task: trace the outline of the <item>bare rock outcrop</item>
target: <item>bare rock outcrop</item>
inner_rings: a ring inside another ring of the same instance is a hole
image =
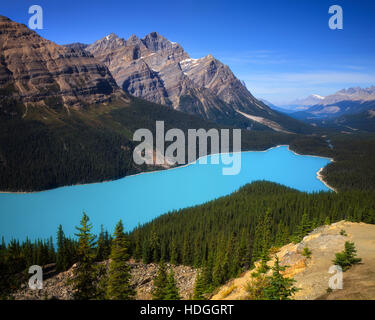
[[[375,225],[342,221],[327,226],[323,226],[316,229],[306,236],[300,243],[296,244],[291,243],[282,247],[277,253],[281,265],[288,266],[284,273],[285,277],[293,277],[296,281],[295,286],[301,289],[292,298],[299,300],[330,299],[375,299]],[[335,253],[343,251],[344,247],[346,241],[354,242],[357,250],[358,256],[362,259],[362,263],[354,266],[347,271],[343,273],[343,290],[327,290],[329,286],[329,280],[332,275],[328,271],[333,264]],[[227,299],[246,299],[246,292],[245,287],[248,281],[251,281],[251,273],[255,270],[250,270],[241,275],[241,277],[232,280],[218,290],[212,299],[216,300]],[[306,246],[311,252],[311,257],[307,258],[301,254]],[[273,266],[274,258],[269,262],[269,266]],[[340,231],[345,230],[344,234]]]
[[[50,276],[43,281],[43,290],[30,290],[27,283],[23,284],[21,289],[13,295],[14,299],[19,300],[41,300],[48,299],[69,300],[73,299],[73,289],[68,280],[73,278],[75,265],[67,271]],[[158,265],[153,263],[147,264],[138,263],[131,260],[129,263],[131,267],[132,283],[136,291],[136,300],[148,300],[152,299],[153,281],[157,274],[158,269]],[[181,265],[177,266],[167,264],[168,269],[173,268],[177,285],[179,289],[180,296],[184,299],[192,298],[197,270],[191,267]],[[109,261],[105,261],[100,264],[104,264],[108,271]]]

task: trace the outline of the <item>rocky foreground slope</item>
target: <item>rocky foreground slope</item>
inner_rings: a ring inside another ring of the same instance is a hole
[[[44,280],[42,290],[30,290],[26,284],[22,285],[22,290],[17,292],[12,296],[17,300],[41,300],[48,299],[71,300],[73,297],[72,285],[67,283],[69,279],[72,279],[75,266],[67,271],[52,276]],[[158,265],[153,263],[147,264],[137,263],[133,261],[130,261],[132,279],[132,283],[136,290],[136,300],[152,300],[153,279],[156,277],[158,269]],[[195,280],[197,272],[194,268],[186,266],[172,266],[167,264],[168,269],[172,267],[174,272],[176,281],[180,294],[183,299],[190,299],[193,294]],[[108,269],[109,264],[109,260],[104,262]]]
[[[285,272],[285,276],[292,277],[296,280],[295,286],[301,289],[297,293],[293,298],[300,300],[327,299],[359,299],[364,300],[375,299],[375,225],[371,225],[363,223],[354,223],[343,221],[331,225],[318,228],[305,237],[302,242],[295,244],[292,243],[282,247],[277,254],[282,265],[289,265]],[[333,274],[328,273],[329,268],[333,265],[332,261],[335,257],[335,253],[343,251],[344,245],[346,241],[354,242],[357,249],[358,256],[362,259],[362,263],[354,266],[343,274],[343,289],[327,292],[329,279]],[[253,270],[244,273],[241,277],[232,280],[218,290],[212,298],[214,300],[246,299],[246,283],[250,280]],[[303,256],[302,252],[306,245],[312,253],[310,260]],[[346,236],[340,234],[341,230],[345,230]],[[269,265],[274,264],[271,260]]]
[[[351,299],[370,300],[375,299],[375,225],[341,221],[334,224],[317,228],[304,238],[302,242],[295,244],[291,243],[282,247],[277,253],[282,265],[288,265],[284,276],[293,277],[296,281],[295,286],[300,289],[293,299],[302,300],[327,299]],[[27,299],[31,300],[46,299],[61,299],[65,300],[72,299],[72,286],[67,284],[67,280],[72,278],[74,265],[70,270],[50,277],[44,281],[44,290],[31,291],[25,284],[21,290],[14,294],[14,298],[22,300]],[[328,272],[336,253],[342,251],[346,241],[354,242],[358,255],[362,259],[361,263],[352,267],[347,271],[343,273],[343,290],[327,290],[329,279],[332,275]],[[153,280],[157,274],[158,264],[144,264],[131,261],[132,282],[137,291],[137,299],[147,300],[152,298],[151,292],[153,287]],[[212,297],[213,300],[239,300],[246,299],[246,293],[245,286],[251,278],[251,273],[255,270],[251,270],[244,273],[238,278],[232,280],[217,290]],[[197,270],[187,266],[172,266],[174,271],[180,293],[183,299],[192,299]],[[313,254],[308,258],[302,255],[302,251],[307,246]],[[339,234],[345,229],[346,235]],[[273,260],[268,264],[272,266]],[[104,262],[108,267],[108,261]]]

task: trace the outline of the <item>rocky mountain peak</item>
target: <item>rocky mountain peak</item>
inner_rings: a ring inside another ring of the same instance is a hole
[[[151,38],[156,39],[160,37],[163,37],[161,36],[160,36],[158,32],[154,31],[145,36],[145,38]]]
[[[13,97],[23,103],[30,103],[38,105],[46,105],[51,108],[56,109],[73,106],[79,107],[84,103],[89,104],[107,101],[118,88],[107,67],[99,63],[91,54],[81,50],[75,50],[69,47],[61,46],[43,38],[22,24],[14,22],[4,17],[0,20],[0,87],[13,87]]]
[[[119,38],[115,33],[112,33],[110,34],[105,37],[107,41],[116,39],[120,39]]]
[[[133,34],[128,38],[127,42],[128,44],[132,44],[139,43],[140,41],[140,39],[134,34]]]
[[[75,51],[84,51],[88,46],[89,45],[82,43],[78,42],[74,42],[76,43],[73,43],[65,45],[64,46],[71,49]]]
[[[0,22],[4,22],[9,21],[7,22],[11,21],[8,17],[0,15]]]
[[[139,39],[136,35],[132,35],[121,47],[111,50],[104,46],[99,46],[95,43],[87,48],[93,55],[108,67],[120,87],[131,94],[149,101],[162,104],[184,112],[196,114],[207,120],[217,121],[228,124],[244,126],[247,128],[255,126],[267,127],[272,130],[274,126],[268,126],[266,119],[272,118],[272,124],[281,121],[281,116],[262,103],[256,100],[243,84],[237,79],[228,66],[216,59],[211,54],[199,59],[192,59],[179,44],[170,41],[155,31],[146,35],[143,39]],[[284,119],[289,125],[290,119]]]
[[[154,52],[172,48],[177,43],[173,43],[167,39],[156,32],[151,32],[151,33],[147,35],[143,38],[143,42],[147,48]]]
[[[327,105],[340,102],[341,101],[368,101],[375,100],[375,87],[373,86],[372,86],[368,88],[354,87],[340,90],[334,94],[326,96],[322,102],[323,105]]]
[[[95,55],[97,53],[101,52],[112,51],[126,45],[126,41],[122,38],[118,37],[116,34],[112,33],[98,40],[92,44],[87,47],[86,49]]]

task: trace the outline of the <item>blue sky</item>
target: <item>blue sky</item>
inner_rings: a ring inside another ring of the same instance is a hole
[[[249,90],[257,97],[264,98],[274,103],[279,104],[314,93],[322,95],[327,95],[343,88],[354,86],[366,87],[375,84],[375,0],[338,0],[334,1],[320,0],[284,0],[242,1],[236,0],[148,1],[108,0],[104,1],[68,0],[13,0],[0,3],[0,14],[8,16],[13,20],[27,24],[29,19],[28,8],[34,4],[42,5],[44,13],[44,29],[37,32],[42,36],[59,44],[78,42],[90,43],[112,32],[127,39],[132,33],[142,37],[151,31],[157,31],[172,41],[179,42],[193,58],[199,58],[210,53],[228,65],[239,79],[244,80]],[[329,15],[328,8],[332,5],[341,5],[343,9],[344,23],[344,30],[331,30],[328,26]]]

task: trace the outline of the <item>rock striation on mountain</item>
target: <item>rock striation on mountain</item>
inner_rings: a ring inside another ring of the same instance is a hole
[[[0,16],[0,101],[14,99],[24,104],[32,103],[57,108],[82,107],[83,105],[108,101],[111,94],[119,90],[117,85],[106,66],[96,60],[92,54],[83,50],[81,45],[70,48],[58,45],[42,37],[22,24],[14,22],[4,16]]]
[[[240,80],[236,78],[228,66],[215,59],[211,54],[199,59],[192,59],[178,43],[172,42],[156,32],[152,32],[141,39],[134,34],[127,40],[120,38],[113,33],[97,41],[85,48],[89,52],[95,56],[99,61],[107,66],[118,84],[122,89],[131,94],[149,101],[165,105],[176,110],[198,115],[204,119],[247,128],[256,126],[279,131],[287,131],[288,121],[285,117],[274,111],[254,97]]]

